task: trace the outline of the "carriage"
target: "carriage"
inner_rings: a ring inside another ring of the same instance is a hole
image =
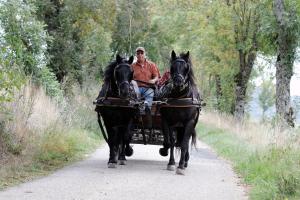
[[[108,168],[115,168],[118,162],[121,165],[126,163],[126,156],[130,156],[134,153],[130,144],[145,144],[162,145],[159,151],[160,155],[167,156],[170,149],[170,156],[167,170],[175,170],[174,147],[180,147],[181,154],[179,164],[176,171],[177,174],[184,174],[184,169],[188,166],[189,154],[189,141],[191,137],[193,146],[196,142],[196,133],[195,129],[201,108],[201,100],[200,95],[197,89],[190,59],[189,52],[183,53],[178,56],[172,51],[170,62],[170,74],[171,72],[170,84],[166,84],[162,87],[163,91],[159,93],[159,98],[153,101],[150,113],[142,109],[145,105],[143,99],[138,98],[132,85],[133,73],[130,65],[133,61],[133,55],[128,60],[117,55],[116,60],[109,65],[105,70],[104,83],[95,102],[98,119],[99,124],[104,137],[109,146],[109,155]],[[101,117],[105,125],[107,136],[102,124]]]
[[[175,99],[166,99],[162,101],[154,100],[151,109],[151,118],[149,118],[143,110],[144,104],[144,100],[135,101],[131,101],[127,99],[115,98],[108,97],[99,102],[95,101],[94,104],[100,107],[106,107],[112,109],[117,108],[121,108],[128,109],[129,113],[131,109],[131,111],[135,112],[129,135],[131,136],[131,142],[129,142],[133,144],[156,145],[163,145],[164,138],[163,134],[161,116],[160,109],[166,107],[184,107],[191,106],[200,107],[202,103],[191,98]],[[107,137],[100,118],[99,117],[98,121],[105,139]],[[179,123],[177,126],[181,126]]]

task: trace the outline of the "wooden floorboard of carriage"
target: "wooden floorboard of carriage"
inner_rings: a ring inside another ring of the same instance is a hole
[[[168,158],[160,156],[158,152],[159,146],[147,145],[134,145],[134,155],[128,159],[127,165],[123,166],[118,165],[115,169],[107,169],[108,149],[106,145],[99,149],[86,160],[74,164],[57,171],[51,175],[26,183],[5,190],[0,193],[0,200],[121,200],[178,200],[186,199],[191,200],[241,200],[248,199],[245,193],[245,188],[240,184],[238,179],[228,162],[218,158],[205,144],[198,142],[198,150],[193,149],[191,155],[189,166],[185,171],[185,175],[175,175],[175,171],[167,171],[166,168]]]

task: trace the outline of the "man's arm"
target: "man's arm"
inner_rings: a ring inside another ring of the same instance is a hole
[[[154,78],[150,80],[149,79],[149,83],[154,84],[159,80],[159,75],[160,77],[159,70],[156,64],[153,63],[152,68],[152,75]]]
[[[149,83],[154,84],[159,80],[158,76],[154,78],[150,80],[149,79]]]

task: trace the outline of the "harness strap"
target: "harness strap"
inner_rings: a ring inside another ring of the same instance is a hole
[[[103,125],[102,125],[100,112],[97,112],[98,119],[98,123],[100,127],[103,137],[108,144],[108,142],[107,134],[105,132]]]

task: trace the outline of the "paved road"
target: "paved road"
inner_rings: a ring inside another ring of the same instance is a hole
[[[198,141],[198,151],[192,150],[189,167],[186,169],[185,176],[179,175],[175,175],[175,172],[166,170],[167,158],[159,156],[158,151],[159,147],[148,145],[134,145],[134,155],[128,161],[126,166],[119,166],[115,169],[108,169],[106,164],[108,155],[108,149],[106,146],[99,149],[86,160],[74,164],[57,171],[49,176],[32,181],[0,192],[0,200],[149,200],[185,200],[246,200],[244,189],[239,183],[239,181],[228,163],[218,158],[215,154],[211,152],[207,146]],[[179,159],[177,155],[176,162]]]

